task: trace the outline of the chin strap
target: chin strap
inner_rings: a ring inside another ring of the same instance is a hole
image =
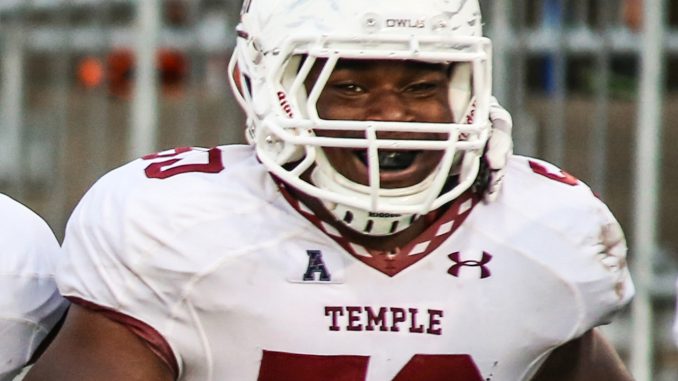
[[[394,234],[407,228],[417,219],[418,214],[405,214],[382,212],[374,212],[338,203],[322,200],[324,206],[336,219],[348,227],[362,234],[376,236],[382,236]],[[360,191],[361,186],[350,181],[339,174],[327,163],[322,152],[318,154],[320,164],[315,167],[311,175],[311,181],[318,187],[332,191],[338,191],[356,198],[368,198],[368,194]],[[409,189],[406,194],[390,196],[395,200],[403,196],[411,198],[422,198],[419,192],[415,192],[416,189]]]

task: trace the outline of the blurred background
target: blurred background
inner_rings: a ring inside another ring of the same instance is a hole
[[[486,32],[494,41],[494,92],[504,106],[513,113],[516,153],[536,156],[555,163],[587,183],[607,203],[625,228],[630,248],[630,264],[639,293],[629,309],[606,330],[639,381],[678,381],[678,349],[670,342],[678,264],[678,188],[678,150],[670,148],[678,142],[678,70],[670,70],[678,65],[678,0],[624,0],[482,0]],[[66,219],[81,196],[95,180],[109,170],[143,154],[179,146],[210,146],[244,142],[243,116],[232,97],[227,78],[227,63],[235,40],[234,31],[241,0],[0,0],[0,190],[35,210],[49,222],[61,240]]]

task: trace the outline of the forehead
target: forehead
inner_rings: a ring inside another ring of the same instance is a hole
[[[382,72],[392,72],[425,73],[437,72],[446,73],[449,69],[451,64],[426,62],[411,60],[376,60],[346,59],[340,59],[335,66],[335,71],[350,72],[360,73],[377,71]]]

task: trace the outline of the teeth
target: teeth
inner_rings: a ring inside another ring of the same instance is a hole
[[[389,170],[400,170],[405,169],[411,165],[414,161],[419,152],[417,151],[382,151],[378,153],[378,158],[380,169],[388,171]],[[366,151],[357,151],[356,153],[362,162],[366,165],[368,164],[367,155]]]

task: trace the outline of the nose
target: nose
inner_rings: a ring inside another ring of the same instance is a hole
[[[414,121],[414,116],[406,100],[402,95],[394,91],[383,91],[374,93],[367,104],[366,116],[366,120],[375,121],[398,121],[409,122]]]

